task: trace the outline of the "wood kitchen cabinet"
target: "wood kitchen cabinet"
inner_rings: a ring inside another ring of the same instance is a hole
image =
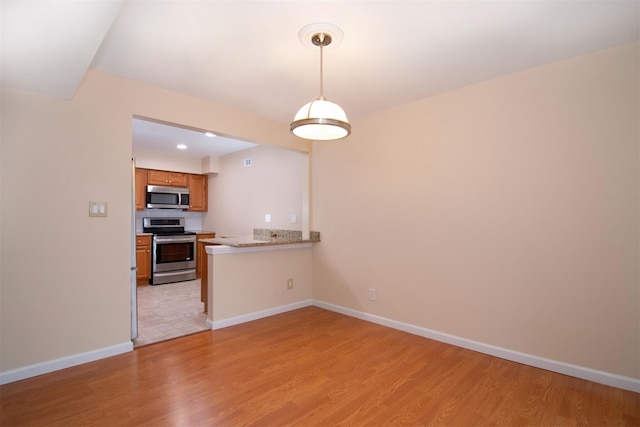
[[[135,168],[135,202],[136,210],[144,210],[146,206],[146,196],[147,174],[147,169]]]
[[[189,198],[190,203],[188,211],[193,211],[206,212],[208,209],[208,192],[207,188],[208,180],[208,175],[202,175],[190,174],[188,178]]]
[[[207,234],[209,233],[199,233],[197,237],[197,275],[200,279],[201,283],[201,301],[204,305],[204,313],[208,312],[208,257],[206,253],[205,247],[212,244],[202,242],[201,239],[208,238],[215,238],[215,233]],[[200,270],[198,273],[198,267]]]
[[[179,187],[188,187],[188,174],[176,172],[155,170],[147,170],[147,183],[150,185],[172,186]]]
[[[138,235],[136,238],[136,260],[137,272],[136,277],[138,285],[143,284],[148,284],[149,280],[151,277],[151,235]]]
[[[135,177],[135,198],[136,210],[142,210],[146,209],[146,186],[151,185],[174,186],[185,187],[189,188],[190,198],[189,211],[200,212],[206,212],[208,209],[208,176],[204,175],[155,170],[140,168],[136,168]]]
[[[204,311],[206,314],[209,310],[209,261],[205,247],[212,243],[205,243],[200,240],[205,239],[212,239],[216,237],[216,233],[198,233],[196,240],[196,250],[198,251],[196,257],[196,276],[200,278],[200,299],[204,304]]]
[[[196,249],[196,277],[201,277],[202,267],[207,261],[207,255],[204,248],[208,244],[200,242],[201,239],[206,238],[215,238],[215,233],[197,233],[196,242],[197,240]]]

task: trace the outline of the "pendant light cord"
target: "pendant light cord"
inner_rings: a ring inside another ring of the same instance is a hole
[[[319,33],[320,45],[320,95],[319,99],[324,100],[325,100],[325,98],[323,92],[323,55],[324,37],[324,33]]]

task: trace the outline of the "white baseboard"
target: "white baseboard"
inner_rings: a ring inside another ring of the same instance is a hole
[[[424,328],[332,304],[313,299],[313,305],[325,309],[413,334],[504,359],[590,381],[640,393],[640,379],[631,378],[549,359],[487,344]]]
[[[133,350],[133,343],[130,341],[124,343],[100,349],[43,362],[0,373],[0,385],[9,383],[36,376],[67,368],[128,352]]]
[[[306,307],[313,305],[313,300],[305,300],[298,302],[267,309],[243,315],[211,322],[210,319],[206,321],[207,326],[214,330],[223,328],[251,321],[263,318]]]
[[[611,386],[640,393],[640,380],[632,378],[540,357],[467,339],[363,312],[316,300],[306,300],[298,302],[213,322],[207,320],[207,326],[215,330],[259,319],[313,305],[325,309],[427,338],[508,360],[551,371]],[[96,350],[65,357],[28,366],[0,373],[0,385],[9,383],[82,364],[128,352],[133,350],[133,342],[128,342]]]

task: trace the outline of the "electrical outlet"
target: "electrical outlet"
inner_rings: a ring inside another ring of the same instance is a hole
[[[289,290],[293,289],[293,279],[291,278],[290,277],[287,281],[287,289]]]
[[[376,300],[376,289],[374,288],[369,288],[369,300],[374,301]]]

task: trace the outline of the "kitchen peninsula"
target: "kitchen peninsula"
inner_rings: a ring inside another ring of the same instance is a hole
[[[201,239],[201,241],[210,245],[224,245],[237,248],[246,247],[268,246],[289,244],[312,243],[320,241],[320,233],[311,231],[308,239],[303,238],[301,231],[281,230],[255,229],[253,235],[242,236],[236,235],[221,235],[213,238]]]
[[[210,239],[199,239],[199,245],[203,245],[207,256],[207,262],[203,262],[201,277],[202,285],[202,298],[207,316],[207,323],[213,330],[306,306],[311,304],[311,256],[312,244],[320,241],[320,233],[311,231],[309,238],[303,238],[301,231],[255,229],[253,235],[241,236],[223,234]]]

